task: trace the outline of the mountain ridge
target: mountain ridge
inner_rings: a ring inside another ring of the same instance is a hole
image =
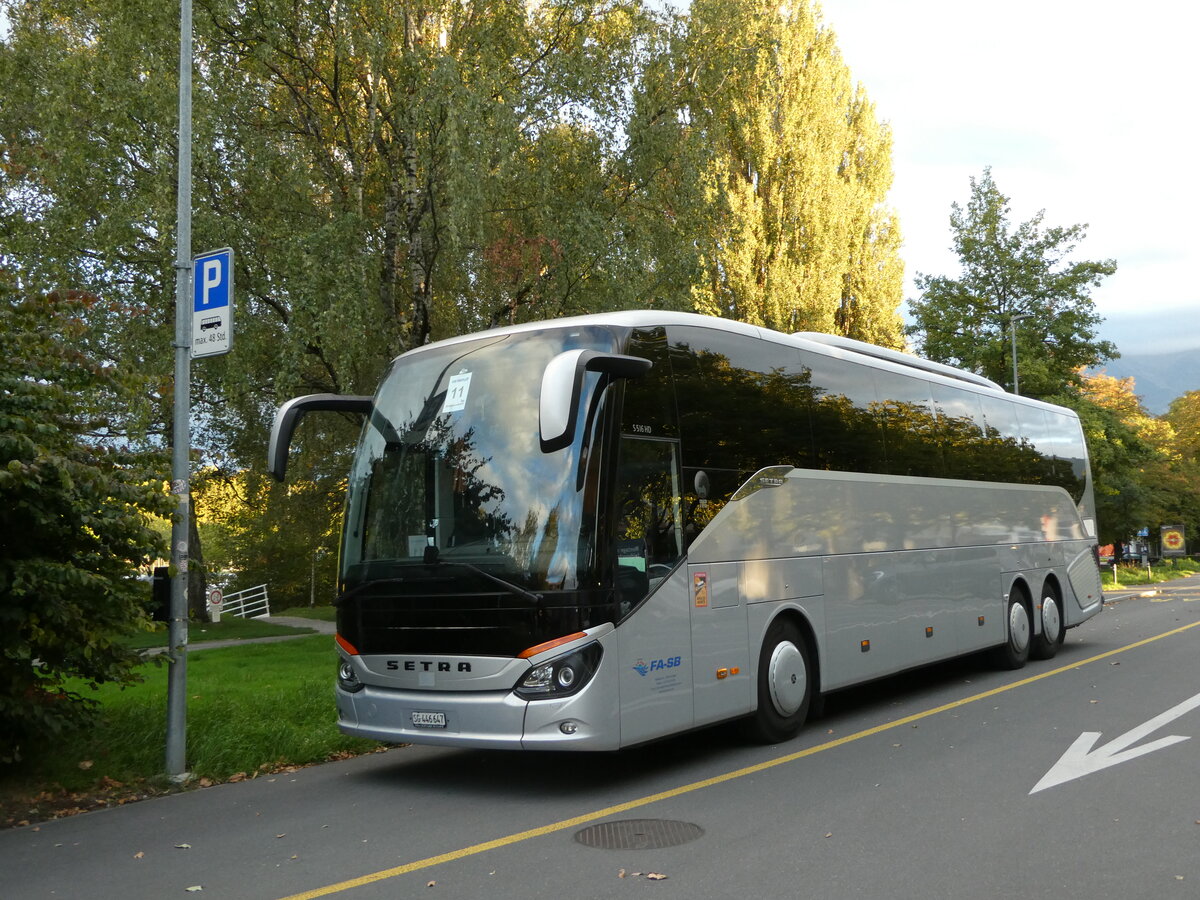
[[[1135,380],[1134,391],[1140,398],[1144,407],[1153,415],[1160,416],[1166,412],[1171,401],[1189,391],[1200,389],[1200,350],[1192,349],[1165,353],[1128,353],[1090,371],[1094,374],[1101,372],[1120,379],[1131,377]]]

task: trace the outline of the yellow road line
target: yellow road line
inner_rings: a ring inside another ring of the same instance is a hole
[[[1199,625],[1198,621],[1158,635],[990,690],[796,752],[668,790],[546,825],[358,877],[287,897],[281,900],[312,900],[376,882],[411,873],[572,828],[754,774],[989,698],[1006,692],[1113,656],[1183,632]]]

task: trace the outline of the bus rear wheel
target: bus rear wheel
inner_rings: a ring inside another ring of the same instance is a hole
[[[793,737],[805,723],[812,700],[814,687],[808,646],[796,624],[788,618],[775,620],[768,630],[761,649],[758,670],[758,707],[748,721],[750,736],[766,743],[776,743]]]
[[[1027,597],[1022,588],[1014,585],[1009,594],[1006,618],[1006,642],[994,650],[994,661],[999,668],[1013,670],[1022,668],[1030,656],[1032,632],[1032,627]]]
[[[1033,659],[1049,659],[1055,656],[1064,641],[1065,631],[1062,619],[1061,601],[1053,587],[1045,585],[1042,590],[1042,597],[1039,610],[1041,629],[1040,633],[1033,637],[1030,654]]]

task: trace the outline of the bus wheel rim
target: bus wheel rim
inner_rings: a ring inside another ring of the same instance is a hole
[[[1009,615],[1009,637],[1010,643],[1014,650],[1021,652],[1029,645],[1030,637],[1030,626],[1029,617],[1024,605],[1020,602],[1015,602],[1011,604]]]
[[[798,648],[790,641],[781,641],[774,649],[771,656],[769,670],[769,685],[772,704],[777,712],[784,717],[790,716],[797,712],[802,705],[807,689],[807,675],[803,656]]]
[[[1056,598],[1052,596],[1048,596],[1043,599],[1042,606],[1042,623],[1044,636],[1046,640],[1052,643],[1057,641],[1061,633],[1062,624],[1060,612]]]

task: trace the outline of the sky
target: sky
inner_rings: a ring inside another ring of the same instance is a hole
[[[1163,0],[1119,4],[1106,0],[1008,0],[1004,3],[951,0],[820,0],[824,23],[835,32],[843,58],[893,132],[895,179],[889,202],[899,213],[904,239],[906,299],[917,296],[912,279],[916,273],[957,276],[962,268],[950,248],[950,204],[969,200],[970,181],[990,165],[998,189],[1010,198],[1010,223],[1016,225],[1045,209],[1044,226],[1088,224],[1088,234],[1071,258],[1081,260],[1116,259],[1119,271],[1091,293],[1098,313],[1106,319],[1099,333],[1128,355],[1200,348],[1200,154],[1197,146],[1198,126],[1200,4]]]

